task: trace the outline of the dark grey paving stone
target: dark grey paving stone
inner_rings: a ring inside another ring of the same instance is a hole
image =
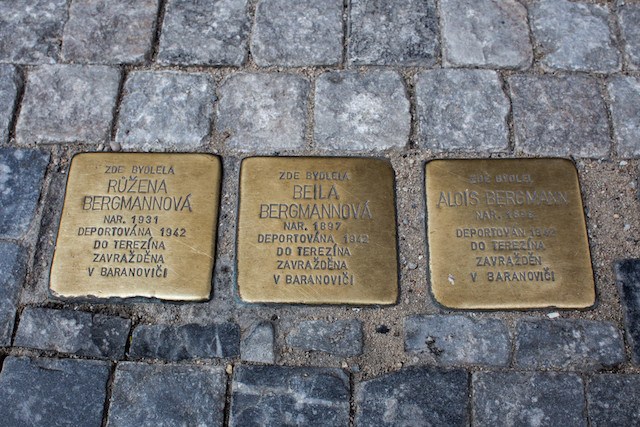
[[[119,69],[105,66],[61,65],[39,66],[28,73],[24,97],[16,131],[16,139],[19,144],[40,143],[104,143],[109,139],[121,76]]]
[[[315,98],[315,131],[314,136],[317,147],[323,149],[364,150],[382,150],[395,147],[405,147],[408,142],[410,126],[409,102],[402,78],[397,72],[388,70],[374,70],[362,73],[351,71],[334,71],[323,74],[317,79]]]
[[[588,409],[591,426],[635,426],[640,425],[640,409],[637,404],[640,400],[640,375],[602,374],[593,377],[587,389],[587,395]]]
[[[492,426],[501,425],[524,426],[575,426],[579,427],[587,425],[583,381],[578,375],[569,373],[535,372],[528,373],[508,372],[493,372],[489,373],[474,373],[472,378],[473,398],[473,426]]]
[[[67,0],[11,0],[0,2],[0,61],[21,64],[31,64],[54,63],[58,58],[60,42],[64,24],[67,19]]]
[[[253,327],[242,340],[241,345],[241,357],[243,361],[263,363],[274,363],[276,358],[275,347],[275,333],[273,323],[264,320]]]
[[[434,315],[430,316],[410,316],[405,319],[405,352],[428,355],[429,359],[441,364],[450,365],[483,365],[504,366],[509,362],[511,343],[508,329],[502,320],[495,319],[476,319],[469,317],[457,315]]]
[[[529,17],[533,35],[539,46],[539,51],[542,55],[541,64],[550,69],[561,69],[578,71],[613,72],[620,70],[621,64],[619,51],[616,47],[613,34],[608,23],[610,16],[608,7],[603,5],[565,0],[537,0],[529,6]]]
[[[14,346],[50,350],[83,356],[119,359],[123,358],[131,324],[130,320],[118,317],[67,310],[56,310],[52,309],[27,307],[22,314],[14,342]]]
[[[133,358],[153,358],[176,361],[195,359],[226,358],[231,358],[239,356],[240,338],[239,326],[234,323],[204,325],[196,324],[188,324],[179,326],[165,325],[140,325],[135,328],[132,335],[132,341],[129,356]]]
[[[637,24],[640,22],[640,4],[636,3],[624,3],[618,6],[619,19],[619,23],[624,44],[624,48],[625,54],[629,68],[634,69],[640,69],[640,25]]]
[[[612,76],[608,83],[608,90],[611,101],[611,111],[613,122],[614,134],[617,145],[617,151],[619,156],[625,158],[640,157],[640,126],[637,119],[640,115],[640,79],[634,77],[620,76]]]
[[[443,69],[421,72],[416,79],[416,91],[420,142],[423,147],[439,151],[455,150],[472,151],[503,151],[508,149],[508,131],[507,118],[510,107],[509,101],[502,88],[502,83],[496,71],[484,70]]]
[[[154,150],[162,150],[170,148],[193,149],[199,147],[207,141],[210,133],[215,97],[215,84],[211,76],[205,73],[190,73],[170,71],[135,71],[130,74],[124,85],[124,95],[120,108],[116,141],[125,149],[149,151]]]
[[[627,341],[632,351],[632,359],[635,364],[640,365],[640,259],[628,259],[620,261],[615,264],[616,280],[623,308],[626,333]]]
[[[226,65],[239,66],[245,62],[247,55],[247,47],[250,25],[247,0],[216,0],[204,1],[182,0],[168,0],[165,13],[157,60],[159,64],[167,65],[171,64],[194,65]]]
[[[0,144],[5,144],[8,139],[14,111],[15,110],[18,91],[22,83],[19,74],[13,65],[8,65],[0,64]]]
[[[342,370],[329,368],[303,368],[276,366],[237,366],[234,371],[229,425],[233,427],[266,426],[278,425],[345,426],[349,425],[349,401],[350,391],[349,378]]]
[[[48,165],[50,154],[37,150],[9,148],[0,148],[0,207],[0,237],[4,238],[19,239],[27,232],[33,220],[40,195],[43,179]]]
[[[107,426],[118,427],[131,427],[146,426],[150,427],[191,426],[223,426],[226,385],[226,375],[223,367],[211,366],[170,365],[153,365],[125,362],[119,364],[116,368]]]
[[[351,0],[350,5],[350,23],[348,56],[350,64],[359,65],[379,65],[430,66],[434,65],[439,52],[438,29],[435,0],[389,0],[385,1],[369,0]]]
[[[62,56],[64,60],[79,63],[106,63],[110,64],[131,63],[141,63],[150,51],[155,29],[158,10],[158,0],[75,0],[70,4],[69,17],[64,29],[62,48]]]
[[[271,73],[263,74],[238,73],[230,76],[222,82],[218,91],[217,115],[216,126],[219,133],[226,136],[225,145],[233,150],[267,152],[278,150],[303,148],[306,144],[305,140],[308,96],[310,88],[309,82],[304,78],[296,75]]]
[[[515,0],[506,0],[498,2],[491,0],[442,0],[440,4],[440,13],[442,25],[443,60],[449,65],[458,66],[473,66],[495,68],[524,69],[530,67],[533,57],[533,52],[530,39],[527,18],[527,10],[521,3]]]
[[[523,319],[518,322],[515,355],[516,365],[523,368],[556,369],[593,369],[610,368],[618,365],[623,362],[625,358],[623,341],[620,331],[613,325],[607,322],[571,319],[564,320],[560,319],[553,320],[545,319]]]
[[[285,66],[289,67],[323,65],[335,65],[341,62],[342,56],[343,25],[342,20],[343,4],[342,0],[328,0],[320,2],[313,0],[299,0],[292,2],[288,0],[260,0],[257,5],[255,21],[251,42],[251,51],[257,66]]]
[[[301,321],[290,331],[286,338],[287,345],[300,350],[307,351],[322,351],[336,356],[345,357],[356,356],[362,354],[363,344],[363,334],[361,321],[354,319],[349,320],[323,321]]]
[[[469,397],[468,382],[469,374],[463,370],[442,370],[434,368],[423,368],[411,367],[370,380],[364,381],[357,385],[355,393],[356,411],[355,426],[466,426],[469,422],[468,413]]]
[[[5,359],[0,377],[0,418],[3,424],[9,426],[101,426],[110,368],[107,362],[83,360],[55,359],[34,359],[10,356]]]
[[[0,347],[7,347],[11,345],[11,341],[19,296],[24,280],[26,272],[26,254],[23,248],[19,245],[12,243],[4,242],[0,242]]]
[[[609,128],[606,109],[596,80],[587,76],[572,75],[558,77],[546,76],[514,76],[508,78],[511,93],[516,141],[516,148],[528,154],[555,156],[574,156],[592,158],[606,157],[609,153],[610,147]]]

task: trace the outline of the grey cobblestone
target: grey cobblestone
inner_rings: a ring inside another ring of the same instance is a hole
[[[84,356],[118,359],[123,358],[131,324],[129,320],[118,317],[94,314],[70,310],[58,310],[43,308],[28,307],[23,311],[14,342],[14,346],[50,350]]]
[[[379,65],[430,66],[435,64],[439,51],[436,9],[434,0],[390,0],[386,1],[366,0],[351,0],[350,5],[350,26],[348,55],[350,64],[359,65]]]
[[[327,0],[320,2],[313,0],[298,0],[294,2],[283,0],[260,0],[257,6],[255,24],[251,42],[251,51],[257,66],[267,66],[276,65],[289,67],[323,65],[335,65],[341,62],[343,33],[342,14],[343,4],[342,0]]]
[[[17,99],[18,91],[22,83],[19,75],[15,67],[8,65],[0,64],[0,144],[5,144],[9,137],[9,133],[13,115]]]
[[[516,143],[516,148],[528,154],[555,156],[574,156],[595,158],[608,156],[610,148],[609,128],[606,109],[596,80],[586,76],[570,75],[557,77],[549,76],[513,76],[508,79],[511,92]]]
[[[183,150],[191,150],[201,146],[208,140],[211,129],[211,123],[215,98],[215,85],[210,75],[203,73],[189,73],[170,71],[135,71],[130,74],[124,85],[124,95],[120,109],[116,141],[125,149],[151,151],[175,148]]]
[[[588,369],[610,368],[624,362],[624,344],[620,333],[611,323],[574,319],[567,320],[529,319],[523,319],[518,322],[515,359],[517,366],[525,368]]]
[[[179,326],[163,325],[141,325],[136,327],[133,332],[129,356],[134,359],[143,358],[153,358],[176,361],[196,359],[229,358],[238,357],[240,348],[240,333],[238,325],[230,323],[204,325],[196,324],[188,324]]]
[[[640,4],[634,3],[627,3],[619,6],[619,20],[623,41],[624,39],[624,49],[629,68],[634,69],[640,69],[640,27],[637,22],[640,22]]]
[[[611,100],[611,110],[615,139],[617,143],[617,151],[619,156],[627,158],[636,157],[640,157],[640,125],[637,119],[640,115],[640,79],[632,77],[616,76],[610,79],[608,83],[608,90]]]
[[[542,56],[541,63],[551,69],[561,69],[579,71],[614,72],[620,69],[620,57],[613,40],[613,34],[608,24],[609,16],[609,11],[606,5],[591,4],[584,2],[574,2],[567,0],[537,0],[530,7],[529,13],[533,35],[539,44]]]
[[[233,378],[231,406],[229,423],[232,427],[286,425],[331,426],[347,426],[349,422],[349,399],[350,391],[349,378],[342,370],[327,368],[300,368],[277,366],[240,366],[235,369]]]
[[[241,343],[241,358],[245,361],[263,363],[274,363],[276,358],[275,349],[275,333],[273,323],[266,321],[259,323],[252,328],[244,338]]]
[[[249,34],[249,17],[247,11],[248,0],[220,0],[204,1],[182,0],[168,0],[160,41],[158,57],[158,63],[165,65],[173,64],[192,65],[226,65],[239,66],[245,62],[247,55],[247,41]]]
[[[631,348],[633,361],[636,365],[640,365],[640,259],[628,259],[616,263],[615,268],[617,285],[623,309],[626,333],[628,343]]]
[[[28,73],[23,103],[17,125],[16,136],[17,142],[21,144],[35,143],[73,143],[77,142],[94,143],[104,143],[109,138],[120,80],[120,70],[106,66],[52,65],[38,67]]]
[[[432,316],[410,316],[405,319],[405,352],[425,354],[440,364],[455,365],[461,364],[470,365],[476,364],[483,365],[505,366],[509,361],[511,344],[508,329],[502,321],[497,319],[474,319],[470,317],[455,315],[436,315]]]
[[[303,321],[293,328],[287,336],[286,341],[289,346],[305,351],[320,351],[342,357],[356,356],[362,354],[363,340],[362,324],[359,320],[353,319],[351,320],[321,321]]]
[[[590,382],[587,391],[587,396],[589,415],[591,421],[590,425],[594,427],[601,426],[625,426],[640,425],[640,411],[638,407],[638,402],[640,402],[640,375],[601,374],[594,377]]]
[[[115,372],[113,388],[107,426],[118,427],[134,427],[143,426],[156,427],[186,425],[201,426],[222,426],[226,391],[226,376],[223,368],[214,366],[166,365],[150,365],[139,363],[124,362],[119,364]]]
[[[509,372],[494,372],[492,373],[474,373],[472,381],[473,393],[473,409],[474,426],[493,426],[505,424],[523,426],[527,425],[546,426],[574,426],[579,427],[587,425],[583,383],[579,376],[569,373],[565,374],[548,372],[527,373]]]
[[[530,40],[526,8],[516,0],[509,0],[498,2],[491,0],[443,0],[440,4],[440,10],[442,25],[443,53],[443,59],[448,65],[459,66],[472,66],[517,69],[526,69],[531,65],[533,58],[533,52]]]
[[[299,76],[291,74],[260,74],[238,73],[229,77],[221,83],[218,93],[220,98],[217,107],[217,117],[216,124],[218,132],[228,137],[225,141],[226,146],[239,151],[249,151],[268,152],[276,150],[301,148],[305,146],[307,100],[310,87],[307,80]]]
[[[0,237],[4,238],[19,239],[28,231],[34,217],[40,195],[44,177],[49,161],[50,154],[37,150],[9,148],[0,148],[0,207]]]
[[[104,402],[106,397],[107,382],[110,370],[107,362],[80,360],[40,359],[32,359],[20,357],[8,357],[4,362],[0,378],[0,418],[5,425],[18,426],[34,426],[57,425],[96,427],[101,426]]]
[[[62,48],[62,57],[67,61],[83,63],[106,63],[110,64],[129,63],[141,63],[150,51],[156,23],[156,18],[158,11],[158,0],[76,0],[70,3],[69,19],[64,28]]]
[[[356,386],[355,397],[357,410],[355,426],[395,426],[404,425],[457,426],[469,425],[468,412],[469,399],[468,380],[469,374],[463,370],[441,370],[433,368],[419,368],[413,367],[362,382]]]
[[[315,141],[317,146],[322,149],[363,150],[367,149],[382,150],[394,147],[405,147],[408,142],[410,127],[409,102],[401,76],[393,71],[372,71],[361,73],[354,71],[335,71],[323,74],[317,79],[315,99]]]
[[[476,151],[502,151],[508,149],[508,135],[507,116],[509,112],[509,101],[502,88],[502,84],[496,72],[488,70],[450,70],[445,69],[425,71],[419,74],[416,79],[416,92],[420,142],[423,147],[441,151],[453,150]]]
[[[24,280],[26,272],[25,259],[25,252],[23,248],[17,244],[5,242],[0,242],[0,347],[7,347],[11,345],[11,338],[13,330],[19,296]]]

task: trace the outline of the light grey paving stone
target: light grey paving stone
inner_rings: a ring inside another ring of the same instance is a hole
[[[81,63],[106,63],[110,64],[131,63],[142,63],[150,51],[155,29],[158,7],[158,0],[75,0],[70,4],[69,17],[64,29],[62,48],[62,56],[65,61]]]
[[[11,345],[11,341],[19,296],[24,280],[26,273],[26,255],[24,250],[20,245],[7,242],[0,242],[0,347],[7,347]]]
[[[263,321],[254,326],[243,339],[241,343],[241,358],[245,361],[263,363],[274,363],[276,358],[275,349],[275,333],[273,324],[267,321]]]
[[[508,330],[504,322],[498,319],[475,319],[470,317],[458,315],[434,315],[430,316],[410,316],[405,319],[405,352],[425,354],[438,363],[448,365],[482,365],[505,366],[509,361],[511,344]]]
[[[177,326],[167,325],[141,325],[134,328],[129,354],[130,358],[153,358],[176,361],[195,359],[230,358],[239,356],[240,338],[240,333],[238,325],[234,323],[223,323],[206,325],[194,324],[189,324]]]
[[[0,148],[0,207],[0,238],[20,239],[28,230],[35,216],[44,176],[48,165],[50,154],[39,150],[10,148]]]
[[[0,62],[9,62],[19,64],[31,64],[54,63],[58,60],[60,42],[64,25],[68,15],[67,6],[69,0],[10,0],[0,2]]]
[[[343,4],[342,0],[327,0],[319,2],[315,0],[298,0],[294,2],[287,0],[260,0],[257,5],[254,29],[251,40],[251,51],[257,66],[285,66],[289,67],[323,65],[335,65],[341,62],[342,56],[343,25],[342,20]]]
[[[622,304],[627,341],[632,350],[632,360],[636,365],[640,365],[640,259],[627,259],[615,263],[616,279],[617,285]]]
[[[618,76],[610,77],[608,84],[608,90],[611,101],[611,113],[613,121],[614,134],[617,145],[617,151],[619,156],[625,158],[640,157],[640,123],[637,118],[640,117],[640,79],[634,77]]]
[[[346,320],[324,321],[320,320],[316,321],[301,321],[290,331],[286,338],[286,343],[290,346],[297,349],[305,351],[322,351],[336,356],[345,357],[356,356],[362,354],[363,342],[363,334],[361,321],[354,319]]]
[[[171,148],[190,150],[198,148],[207,141],[210,133],[215,97],[215,84],[211,76],[205,73],[190,73],[170,71],[135,71],[130,74],[125,83],[123,100],[120,108],[116,141],[125,149],[149,151]]]
[[[136,427],[140,426],[157,427],[184,426],[223,426],[226,386],[226,376],[223,367],[213,366],[177,365],[153,365],[125,362],[119,364],[116,368],[107,425],[114,427]]]
[[[536,372],[527,373],[511,372],[492,372],[488,373],[474,373],[472,378],[473,398],[473,426],[491,426],[502,425],[525,426],[574,426],[579,427],[587,425],[583,382],[578,375],[570,373]]]
[[[640,400],[640,375],[602,374],[593,377],[587,390],[588,411],[592,427],[605,426],[625,426],[640,425],[640,408],[638,404]]]
[[[394,71],[376,71],[360,73],[355,71],[335,71],[326,73],[317,78],[315,98],[315,141],[318,148],[325,149],[366,150],[381,150],[397,147],[405,147],[408,142],[410,126],[409,102],[401,75]]]
[[[575,319],[557,320],[541,319],[523,319],[518,322],[515,355],[516,365],[523,368],[556,369],[593,369],[610,368],[618,365],[624,361],[625,357],[622,336],[615,326],[607,322],[603,322]]]
[[[53,359],[34,359],[10,356],[5,359],[0,377],[0,418],[3,424],[9,426],[101,426],[110,368],[108,362],[85,360]]]
[[[420,367],[407,368],[370,380],[364,381],[357,385],[355,390],[356,412],[355,426],[371,426],[466,426],[469,422],[468,415],[469,397],[468,382],[469,374],[463,370],[441,370],[436,368]]]
[[[624,50],[629,68],[634,69],[640,69],[640,25],[637,24],[640,22],[640,3],[629,3],[631,2],[622,4],[618,7],[619,19],[619,23],[624,43]]]
[[[614,36],[609,26],[608,22],[610,15],[608,7],[604,5],[566,0],[537,0],[529,6],[529,14],[532,31],[542,56],[541,64],[550,69],[559,69],[579,71],[612,72],[619,70],[621,66],[620,55],[614,41]]]
[[[502,88],[502,83],[496,71],[484,70],[443,69],[421,72],[416,79],[416,92],[420,142],[423,147],[439,151],[455,150],[472,151],[503,151],[508,149],[508,131],[507,118],[510,107],[509,101]]]
[[[14,111],[16,106],[18,91],[22,84],[20,76],[16,69],[11,65],[0,64],[0,144],[6,143],[8,139]]]
[[[230,76],[221,83],[218,93],[217,114],[216,126],[219,133],[226,135],[225,146],[240,151],[268,152],[276,150],[301,148],[305,146],[305,138],[308,95],[310,88],[309,82],[305,78],[290,74],[260,74],[238,73]]]
[[[174,64],[191,65],[224,65],[239,66],[245,62],[247,55],[247,46],[250,26],[247,0],[214,0],[204,1],[182,0],[168,0],[161,34],[157,62],[164,65]]]
[[[609,128],[606,109],[596,80],[587,76],[570,75],[561,77],[545,76],[515,76],[508,78],[511,93],[516,143],[516,148],[528,154],[555,156],[572,156],[592,158],[606,157],[609,153],[610,147]]]
[[[14,346],[50,350],[83,356],[119,359],[123,358],[131,324],[130,320],[118,317],[68,310],[58,310],[43,308],[26,307],[22,314],[14,342]]]
[[[439,52],[438,29],[435,0],[389,0],[385,1],[371,0],[350,0],[350,25],[348,55],[350,64],[359,65],[392,65],[415,66],[431,66],[435,64]]]
[[[494,0],[443,0],[440,4],[440,12],[442,27],[443,59],[447,65],[460,66],[473,66],[494,68],[525,69],[531,66],[533,54],[527,21],[527,10],[518,0],[505,0],[498,2]]]
[[[287,367],[279,366],[237,366],[234,371],[229,425],[235,427],[288,425],[325,426],[347,426],[349,422],[349,401],[350,391],[349,378],[342,370],[329,368]]]
[[[119,69],[106,66],[66,65],[39,66],[28,73],[23,102],[17,125],[16,137],[18,144],[34,143],[103,143],[109,139],[121,76]]]

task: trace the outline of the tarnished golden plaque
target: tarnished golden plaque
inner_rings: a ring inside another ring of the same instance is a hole
[[[263,158],[245,158],[241,168],[237,263],[237,277],[240,296],[244,301],[317,304],[391,304],[396,302],[398,289],[396,226],[394,195],[394,172],[389,162],[378,159],[356,158]]]
[[[64,204],[50,278],[50,286],[53,294],[61,297],[152,297],[169,300],[204,300],[210,297],[222,165],[216,156],[205,154],[84,153],[75,156],[70,167]]]
[[[510,159],[506,160],[434,160],[426,164],[427,226],[431,287],[436,300],[447,307],[466,309],[517,309],[550,307],[569,308],[583,308],[593,305],[595,298],[594,282],[582,202],[576,168],[570,161],[561,159]]]

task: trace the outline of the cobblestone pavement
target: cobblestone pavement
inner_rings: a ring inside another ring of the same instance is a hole
[[[500,0],[16,0],[0,2],[0,356],[0,418],[5,425],[159,426],[164,425],[447,425],[640,425],[640,205],[638,187],[640,147],[640,5],[639,1]],[[426,257],[423,162],[434,158],[539,157],[566,156],[575,160],[581,182],[596,281],[597,305],[587,310],[451,311],[436,304],[429,291]],[[396,172],[401,297],[396,305],[383,307],[260,305],[239,303],[234,274],[239,162],[252,155],[362,155],[389,158]],[[214,153],[222,155],[224,174],[212,299],[203,303],[102,302],[53,299],[48,293],[48,277],[70,159],[74,153],[109,150]]]

